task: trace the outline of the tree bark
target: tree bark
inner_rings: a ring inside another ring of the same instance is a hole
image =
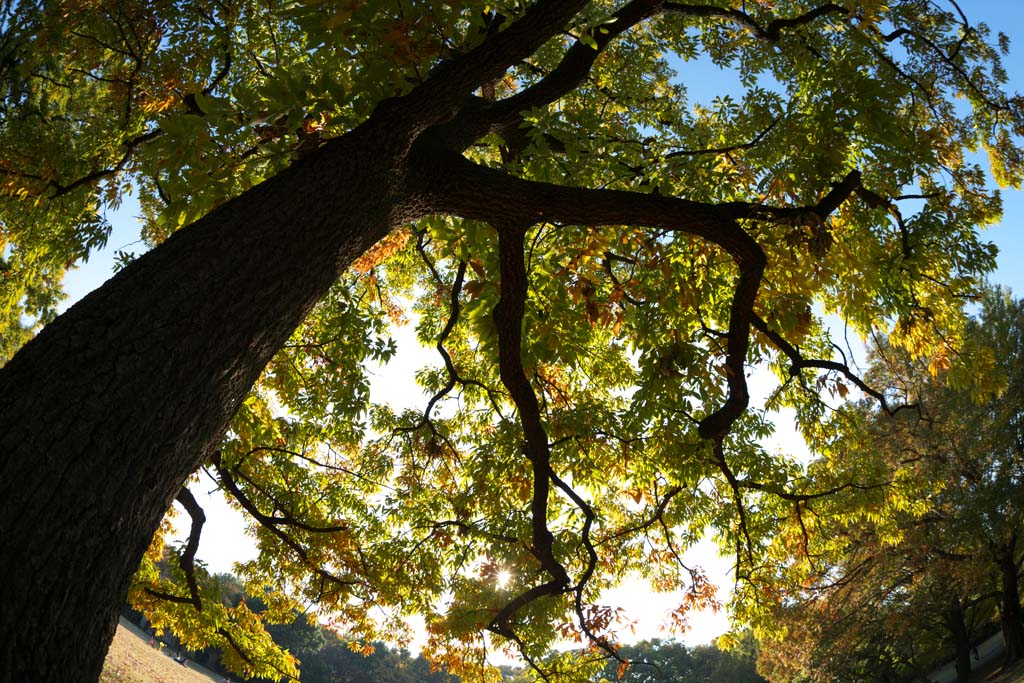
[[[957,676],[957,681],[961,683],[969,679],[971,671],[971,649],[969,633],[965,622],[963,609],[958,599],[943,614],[943,618],[952,638],[955,654],[955,665]]]
[[[1024,612],[1022,612],[1018,585],[1019,575],[1017,564],[1014,557],[1015,542],[1011,542],[1007,551],[1000,554],[998,559],[1001,581],[1001,624],[1006,645],[1005,663],[1009,664],[1024,659]]]
[[[317,153],[216,210],[146,254],[50,324],[0,371],[0,594],[0,683],[97,681],[116,623],[117,609],[151,536],[185,479],[213,452],[235,410],[271,357],[348,264],[393,227],[410,219],[395,151],[388,155],[386,141],[365,126],[323,147]]]

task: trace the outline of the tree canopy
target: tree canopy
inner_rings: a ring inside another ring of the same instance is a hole
[[[0,238],[3,249],[0,397],[0,526],[3,605],[50,598],[63,619],[98,621],[91,645],[73,652],[56,617],[0,634],[0,680],[66,680],[67,665],[94,681],[118,601],[171,500],[179,499],[193,519],[175,578],[153,571],[164,538],[158,533],[131,590],[136,603],[235,654],[241,672],[293,676],[294,661],[265,642],[256,614],[218,609],[194,552],[204,516],[182,484],[204,466],[252,521],[261,553],[241,570],[250,592],[268,595],[268,619],[311,607],[356,638],[401,637],[410,614],[426,618],[430,656],[454,671],[476,673],[491,647],[517,649],[547,677],[595,672],[616,652],[616,616],[597,596],[629,572],[643,574],[660,590],[686,588],[674,619],[714,600],[713,586],[682,554],[709,529],[734,556],[737,580],[750,580],[776,523],[815,495],[801,465],[758,444],[772,428],[747,385],[753,366],[769,364],[778,376],[768,407],[792,405],[810,434],[822,427],[823,391],[843,395],[854,385],[888,404],[848,368],[823,319],[834,315],[859,335],[877,335],[960,383],[973,369],[959,357],[963,300],[975,295],[995,251],[977,235],[1001,210],[973,151],[983,148],[1000,183],[1021,184],[1022,99],[1003,92],[1006,39],[964,16],[956,2],[805,2],[299,0],[4,2],[0,51]],[[125,260],[118,277],[53,321],[63,273],[106,241],[105,212],[131,194],[138,197],[148,254]],[[421,410],[401,412],[370,402],[366,364],[392,357],[391,324],[410,324],[438,358],[414,378],[427,393]],[[740,89],[705,102],[687,99],[689,70],[699,57],[739,75]],[[594,652],[543,658],[558,638],[588,644]]]
[[[959,680],[969,679],[972,647],[989,624],[1001,621],[1008,663],[1024,657],[1019,583],[1024,554],[1021,544],[1021,397],[1024,308],[1006,292],[991,288],[968,325],[961,351],[990,369],[979,382],[959,389],[949,384],[946,371],[930,374],[925,364],[882,342],[875,346],[868,381],[889,388],[888,397],[903,408],[888,415],[875,401],[850,402],[831,417],[838,425],[834,437],[807,471],[812,486],[824,491],[842,481],[861,482],[828,499],[809,501],[786,521],[773,550],[783,557],[781,596],[761,626],[775,637],[766,640],[764,667],[775,681],[883,680],[885,672],[900,677],[926,673],[956,654]]]

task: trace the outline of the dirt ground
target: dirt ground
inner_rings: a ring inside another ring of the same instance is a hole
[[[990,671],[981,670],[970,678],[972,683],[1024,683],[1024,662],[1020,662],[1005,670],[999,665],[994,666]]]
[[[221,680],[210,677],[193,669],[182,666],[164,652],[151,647],[142,639],[120,624],[109,650],[100,679],[100,683],[209,683]]]

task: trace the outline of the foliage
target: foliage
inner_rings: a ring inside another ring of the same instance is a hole
[[[277,644],[301,662],[303,683],[334,683],[341,681],[348,683],[454,683],[458,679],[443,672],[433,671],[423,657],[412,657],[407,651],[391,649],[385,643],[375,643],[368,648],[347,642],[332,631],[300,614],[294,613],[281,623],[269,625],[267,630]],[[215,576],[217,583],[224,588],[226,607],[236,608],[244,602],[255,614],[264,614],[268,608],[261,598],[245,594],[238,579],[229,573]],[[231,656],[218,647],[211,646],[199,651],[186,651],[188,659],[220,674],[230,674],[225,664],[231,664]],[[184,639],[171,631],[163,631],[159,637],[176,649],[191,637],[186,631],[191,627],[185,623]],[[173,569],[173,562],[160,564],[169,572]],[[273,680],[278,677],[271,671],[268,679]],[[143,616],[139,612],[134,612],[133,617]]]
[[[961,352],[985,360],[990,369],[972,386],[959,386],[944,370],[929,372],[927,365],[884,343],[877,345],[868,378],[877,386],[892,387],[886,394],[894,409],[886,413],[874,399],[850,403],[834,418],[843,425],[825,455],[808,469],[816,474],[818,488],[846,488],[827,500],[804,502],[788,520],[775,550],[784,561],[774,580],[779,598],[762,627],[769,634],[761,665],[771,680],[829,681],[918,675],[956,655],[962,681],[969,674],[971,645],[1000,610],[1011,661],[1024,654],[1011,645],[1020,633],[1018,587],[1022,558],[1021,474],[1020,432],[1022,304],[999,290],[988,290],[977,318],[970,320]]]
[[[259,197],[261,181],[342,148],[331,144],[377,134],[385,197],[401,196],[407,223],[353,264],[281,348],[239,410],[208,468],[252,522],[261,555],[239,569],[251,594],[267,595],[269,621],[309,607],[362,641],[408,638],[408,617],[425,616],[432,659],[464,674],[485,676],[487,651],[512,648],[553,675],[590,676],[604,663],[578,650],[540,664],[552,643],[563,638],[614,656],[618,615],[599,604],[600,591],[631,572],[647,576],[657,590],[685,589],[676,619],[715,600],[707,577],[680,557],[710,526],[736,559],[737,578],[750,581],[769,536],[818,481],[817,473],[757,445],[772,430],[762,412],[749,410],[748,368],[773,363],[780,379],[769,406],[794,405],[807,432],[822,429],[822,388],[844,394],[855,380],[834,354],[820,311],[838,315],[860,335],[884,335],[912,357],[950,358],[960,349],[961,304],[993,264],[994,250],[976,231],[999,218],[999,203],[969,151],[983,147],[1003,184],[1021,183],[1021,99],[1003,94],[1005,41],[953,12],[919,0],[822,4],[804,1],[735,3],[369,0],[227,1],[43,0],[3,3],[0,134],[0,245],[4,250],[0,355],[8,356],[55,311],[62,274],[107,239],[105,213],[131,192],[140,198],[143,237],[154,246],[233,198]],[[260,619],[243,606],[223,607],[193,556],[202,516],[190,509],[194,529],[174,576],[161,577],[144,561],[132,597],[160,623],[187,625],[197,641],[234,643],[239,672],[293,676],[294,660],[271,645]],[[371,400],[366,367],[396,353],[386,325],[405,322],[439,354],[415,379],[429,397],[423,410],[401,411]],[[688,98],[688,79],[700,56],[741,78],[741,90],[706,101]],[[322,197],[298,196],[295,216]]]
[[[599,680],[608,682],[621,681],[628,683],[660,683],[665,682],[698,683],[765,683],[756,671],[757,647],[752,635],[747,631],[737,646],[723,650],[713,644],[688,648],[679,642],[662,640],[644,641],[622,648],[619,653],[630,662],[630,667],[620,674],[618,662],[609,662]]]

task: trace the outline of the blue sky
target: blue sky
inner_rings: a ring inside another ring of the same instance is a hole
[[[1002,192],[1004,207],[1004,215],[1001,223],[985,231],[984,236],[995,243],[1000,249],[997,271],[990,277],[993,282],[1011,287],[1018,296],[1024,295],[1024,193],[1018,190],[1007,189]],[[1006,89],[1024,93],[1024,4],[1016,0],[963,0],[961,7],[970,19],[985,22],[995,31],[1000,31],[1009,35],[1011,52],[1004,64],[1010,78]]]

